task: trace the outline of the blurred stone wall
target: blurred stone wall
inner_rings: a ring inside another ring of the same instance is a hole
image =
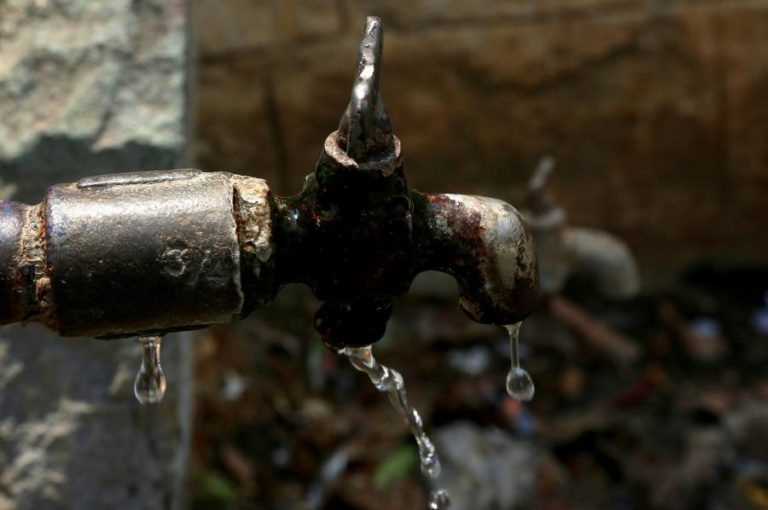
[[[551,153],[559,161],[555,189],[574,223],[604,228],[626,239],[639,256],[646,281],[661,282],[687,264],[705,258],[732,261],[765,260],[768,249],[764,226],[768,213],[768,11],[765,0],[516,0],[512,1],[386,0],[194,0],[200,85],[194,146],[196,163],[204,168],[237,171],[266,177],[281,194],[295,193],[319,153],[325,136],[335,128],[349,96],[358,42],[366,13],[381,16],[385,27],[383,96],[404,146],[408,176],[413,187],[426,190],[490,194],[519,204],[528,174],[540,156]]]
[[[47,186],[91,175],[140,169],[174,168],[185,165],[187,145],[188,13],[186,0],[0,0],[0,197],[38,204]],[[191,425],[193,349],[187,332],[165,340],[163,350],[169,390],[161,406],[141,407],[133,396],[133,381],[141,359],[137,340],[98,341],[91,339],[64,339],[36,325],[0,327],[0,510],[136,509],[167,510],[181,507]]]

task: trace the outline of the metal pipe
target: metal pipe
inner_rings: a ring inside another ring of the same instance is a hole
[[[368,345],[380,339],[392,310],[392,299],[405,294],[417,273],[432,268],[455,276],[461,289],[460,306],[476,321],[505,325],[523,320],[537,303],[537,280],[532,238],[521,215],[510,205],[494,199],[474,196],[427,194],[409,190],[404,173],[402,150],[379,94],[382,41],[381,21],[369,17],[360,49],[353,91],[338,130],[327,137],[317,164],[298,195],[286,198],[274,197],[264,180],[225,173],[184,170],[100,176],[51,187],[40,206],[4,202],[0,219],[0,323],[37,320],[65,336],[119,337],[138,334],[151,335],[235,320],[271,300],[283,284],[298,282],[308,285],[322,302],[315,325],[331,348]]]
[[[32,208],[23,204],[3,200],[0,204],[0,323],[4,324],[24,320],[33,315],[37,302],[30,290],[34,288],[34,277],[35,265],[23,262],[26,258],[22,249],[22,237],[25,232],[29,232],[30,214]]]
[[[221,173],[203,173],[195,169],[100,176],[50,187],[42,204],[32,207],[5,201],[0,222],[2,270],[0,293],[3,297],[0,317],[3,324],[18,321],[39,321],[64,336],[116,337],[138,334],[153,334],[234,320],[244,314],[245,292],[258,269],[260,286],[269,281],[268,271],[256,252],[260,246],[269,245],[270,221],[266,184],[262,180]],[[249,262],[250,274],[241,274],[241,258]]]

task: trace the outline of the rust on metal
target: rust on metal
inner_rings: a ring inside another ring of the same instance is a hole
[[[257,178],[232,175],[234,205],[234,214],[237,226],[237,235],[240,248],[242,285],[244,293],[243,313],[247,313],[251,310],[267,303],[273,298],[277,290],[276,284],[273,277],[274,271],[271,204],[273,199],[266,181]]]
[[[393,307],[393,299],[406,293],[416,275],[425,270],[443,271],[455,276],[460,288],[460,306],[475,321],[508,325],[524,319],[537,305],[537,276],[532,237],[521,215],[509,204],[486,197],[422,193],[409,189],[405,175],[401,143],[394,134],[380,92],[383,34],[378,18],[367,18],[351,95],[337,130],[326,138],[321,155],[299,194],[285,198],[275,197],[264,180],[225,173],[182,170],[99,176],[52,187],[38,207],[4,201],[0,217],[0,323],[40,320],[61,334],[112,337],[163,332],[231,321],[270,301],[284,284],[297,283],[308,285],[322,302],[315,323],[326,344],[335,349],[372,344],[382,337]]]
[[[473,319],[481,322],[499,324],[512,324],[527,316],[536,305],[538,292],[536,266],[531,235],[521,215],[510,205],[492,198],[462,195],[421,195],[414,191],[415,215],[425,220],[419,222],[421,270],[432,269],[447,272],[455,277],[459,285],[461,306]]]

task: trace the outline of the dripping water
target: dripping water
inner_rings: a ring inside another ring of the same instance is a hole
[[[529,401],[533,398],[535,391],[534,383],[526,370],[521,367],[519,356],[519,335],[522,322],[520,322],[504,327],[509,332],[511,356],[511,367],[506,380],[506,388],[509,395],[513,398],[520,401]]]
[[[167,384],[161,363],[161,344],[162,336],[140,336],[139,340],[141,347],[142,359],[141,364],[134,383],[134,393],[140,404],[155,404],[161,401],[165,393]]]
[[[363,347],[355,348],[349,347],[339,351],[348,357],[354,368],[366,374],[377,389],[386,395],[391,404],[405,420],[418,446],[421,470],[431,490],[429,498],[428,510],[446,510],[450,503],[448,492],[435,486],[441,471],[441,465],[434,445],[425,432],[422,419],[418,411],[413,408],[408,400],[402,375],[397,371],[378,363],[373,355],[371,345]]]

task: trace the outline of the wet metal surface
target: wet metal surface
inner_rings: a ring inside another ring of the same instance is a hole
[[[401,143],[392,133],[391,124],[379,92],[383,44],[381,21],[367,18],[350,100],[336,132],[329,134],[315,168],[298,196],[276,198],[263,180],[224,173],[184,170],[100,176],[51,187],[39,208],[4,201],[0,225],[0,275],[0,323],[38,319],[61,334],[104,337],[157,334],[235,320],[271,300],[285,283],[306,283],[323,303],[315,322],[326,343],[333,348],[370,345],[381,338],[392,311],[392,299],[406,293],[415,275],[429,269],[453,274],[460,286],[460,307],[476,321],[501,325],[517,323],[530,313],[537,303],[537,280],[532,238],[521,215],[510,205],[495,199],[474,196],[429,194],[409,190],[405,176]]]
[[[155,173],[127,178],[105,178],[99,183],[57,185],[48,190],[45,205],[47,262],[59,330],[63,335],[118,336],[144,332],[159,332],[178,327],[192,327],[233,320],[239,317],[243,302],[240,272],[240,251],[233,212],[233,184],[228,174],[184,171]]]

